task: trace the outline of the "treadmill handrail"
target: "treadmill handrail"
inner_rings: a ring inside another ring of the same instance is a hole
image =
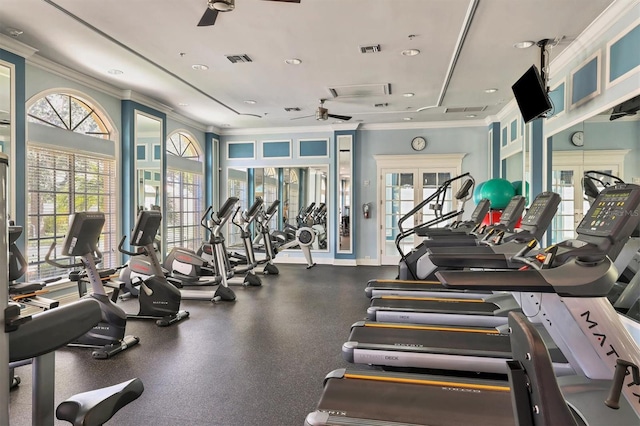
[[[398,226],[402,234],[403,231],[402,223],[419,211],[428,203],[439,196],[449,188],[454,181],[461,179],[466,176],[470,176],[469,172],[463,174],[448,180],[442,183],[436,191],[430,196],[421,202],[411,210],[398,220]]]

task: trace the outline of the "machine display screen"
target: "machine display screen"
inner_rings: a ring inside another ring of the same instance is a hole
[[[63,242],[62,249],[63,255],[70,256],[80,256],[94,252],[97,247],[100,235],[102,231],[105,221],[104,213],[98,212],[81,212],[71,215],[68,231]]]
[[[132,245],[139,246],[145,246],[153,243],[161,222],[162,216],[159,211],[151,210],[144,210],[139,213],[132,235]]]
[[[580,234],[596,236],[614,236],[618,232],[632,219],[638,220],[639,213],[637,209],[640,196],[640,190],[636,189],[623,188],[625,189],[604,190],[595,201],[587,213],[578,227],[576,231]]]
[[[512,220],[512,216],[514,216],[516,212],[519,208],[521,203],[522,205],[525,201],[524,197],[518,196],[514,196],[510,201],[502,213],[501,218],[501,223],[508,223]]]
[[[522,221],[521,225],[537,225],[544,214],[555,214],[559,201],[559,196],[554,193],[542,193],[537,196]],[[556,203],[551,202],[554,196],[558,198]]]

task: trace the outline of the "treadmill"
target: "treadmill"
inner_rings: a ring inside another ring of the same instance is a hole
[[[547,306],[545,312],[523,312],[529,319],[543,316],[540,321],[559,347],[566,347],[579,374],[557,378],[562,394],[576,419],[595,425],[609,424],[628,425],[640,422],[640,384],[634,382],[633,374],[618,373],[621,384],[611,383],[620,359],[640,366],[640,350],[605,296],[615,283],[617,272],[608,254],[618,252],[640,220],[640,216],[627,213],[637,212],[640,205],[640,186],[627,184],[608,188],[602,192],[577,229],[578,238],[560,243],[541,253],[533,251],[519,259],[529,268],[509,271],[444,271],[437,273],[446,287],[519,290],[527,297],[532,294],[542,294],[542,306]],[[325,379],[323,392],[316,410],[307,416],[305,424],[313,426],[326,424],[339,425],[373,424],[386,425],[508,425],[518,424],[511,408],[510,386],[505,381],[436,375],[397,373],[366,370],[341,369],[330,373]],[[620,393],[619,410],[602,407],[612,387]]]
[[[457,292],[444,289],[438,281],[425,286],[421,296],[409,294],[373,296],[367,312],[367,319],[371,321],[472,326],[494,327],[506,324],[508,312],[519,309],[519,304],[510,293],[497,293]],[[502,233],[495,237],[502,244],[467,247],[439,247],[430,249],[434,264],[443,258],[442,266],[457,269],[470,267],[481,268],[508,269],[517,268],[523,265],[509,259],[522,250],[530,250],[536,246],[537,242],[548,228],[560,202],[560,196],[552,192],[543,192],[537,196],[521,223],[521,232],[510,234]]]
[[[488,239],[494,232],[505,231],[512,232],[524,209],[526,199],[520,195],[516,195],[509,202],[502,213],[499,223],[488,228],[482,228],[483,233],[468,234],[458,234],[454,237],[424,240],[406,256],[401,251],[399,242],[403,237],[402,229],[396,240],[396,246],[402,257],[398,265],[398,278],[394,280],[382,279],[375,279],[368,282],[365,291],[368,297],[378,291],[382,292],[389,288],[394,289],[398,287],[411,288],[424,285],[429,286],[440,285],[433,274],[429,274],[433,268],[431,264],[423,266],[423,259],[428,259],[427,252],[431,243],[435,246],[477,246],[482,238]],[[412,214],[413,210],[399,220],[398,226],[401,226],[401,221]],[[421,268],[425,268],[429,270],[422,273]]]

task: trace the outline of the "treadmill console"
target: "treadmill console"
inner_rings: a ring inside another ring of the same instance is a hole
[[[584,236],[609,239],[614,243],[627,238],[638,225],[640,218],[640,212],[637,208],[640,204],[640,186],[631,184],[621,184],[614,186],[606,187],[598,196],[576,230],[579,235]]]
[[[481,221],[485,217],[488,212],[490,208],[490,202],[487,198],[482,198],[478,203],[476,207],[472,213],[470,219],[472,222],[477,223]]]
[[[543,192],[538,195],[533,202],[521,222],[521,229],[528,231],[533,234],[536,234],[538,230],[546,231],[557,211],[558,206],[561,200],[559,194],[552,192]]]
[[[69,228],[62,245],[62,254],[66,256],[81,256],[89,253],[93,253],[96,251],[100,235],[102,231],[105,220],[105,215],[101,212],[79,212],[71,215],[69,224]]]
[[[524,196],[516,195],[510,201],[503,211],[499,223],[504,226],[508,229],[513,229],[521,216],[525,206],[526,200]]]

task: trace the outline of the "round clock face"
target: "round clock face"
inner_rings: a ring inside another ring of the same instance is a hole
[[[420,151],[426,148],[427,142],[425,138],[421,137],[414,137],[411,143],[411,147],[415,150]]]
[[[572,144],[578,147],[582,147],[584,144],[584,132],[580,131],[576,131],[578,132],[574,132],[571,136],[571,140]]]

